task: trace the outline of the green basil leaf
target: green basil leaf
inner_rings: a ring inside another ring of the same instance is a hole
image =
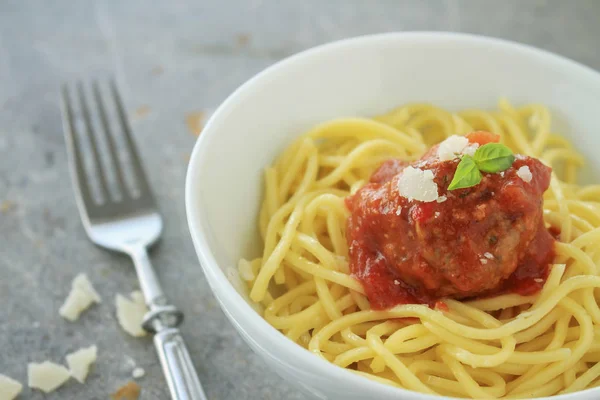
[[[488,143],[478,148],[473,157],[476,164],[480,171],[491,173],[494,173],[506,170],[513,164],[515,157],[511,149],[504,145],[499,143]]]
[[[449,186],[448,185],[448,190],[452,190],[471,187],[477,185],[482,180],[482,176],[473,158],[467,155],[464,155],[458,165],[453,178]]]

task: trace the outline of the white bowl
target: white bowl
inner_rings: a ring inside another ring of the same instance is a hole
[[[240,87],[219,107],[205,127],[195,146],[189,166],[186,184],[186,204],[189,226],[197,254],[207,279],[224,312],[248,344],[281,376],[317,398],[328,399],[440,399],[379,384],[323,361],[286,338],[258,315],[229,281],[226,274],[229,268],[236,268],[239,258],[258,255],[257,215],[262,195],[262,171],[288,143],[311,127],[328,119],[345,116],[367,116],[379,113],[406,102],[425,101],[453,109],[468,107],[486,108],[495,106],[499,97],[504,96],[517,103],[538,102],[548,105],[555,116],[554,130],[565,133],[588,158],[591,168],[600,171],[600,158],[596,153],[600,146],[600,74],[580,64],[538,49],[500,40],[468,35],[444,33],[394,33],[348,39],[308,50],[278,63],[259,74]],[[600,389],[551,398],[575,400],[600,396]]]

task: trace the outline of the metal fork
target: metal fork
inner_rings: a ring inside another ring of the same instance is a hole
[[[134,144],[126,114],[115,83],[110,80],[110,95],[103,98],[98,82],[93,82],[92,87],[93,96],[101,127],[98,132],[94,128],[90,111],[82,82],[76,84],[76,96],[72,97],[66,84],[62,89],[63,124],[69,159],[69,164],[78,208],[85,229],[90,239],[98,246],[129,255],[133,260],[143,294],[149,310],[143,321],[143,328],[154,334],[154,342],[173,400],[206,400],[205,395],[186,346],[177,326],[183,321],[183,314],[167,302],[148,257],[147,249],[156,242],[162,232],[162,220]],[[119,159],[115,137],[111,128],[107,104],[115,105],[119,128],[123,135],[125,150],[129,155],[138,190],[137,196],[125,186],[124,168]],[[75,107],[78,103],[83,120],[83,129],[79,134],[88,136],[102,199],[95,198],[89,181],[86,177],[82,144],[78,132]],[[106,172],[102,166],[99,141],[103,135],[108,148],[121,197],[117,200],[111,198]]]

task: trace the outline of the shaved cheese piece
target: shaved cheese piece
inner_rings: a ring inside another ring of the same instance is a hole
[[[447,196],[441,195],[443,196],[440,196],[435,200],[439,203],[445,202],[447,200]]]
[[[21,392],[23,387],[21,383],[7,376],[0,374],[0,399],[8,400],[12,400],[16,398]]]
[[[489,252],[485,252],[484,255],[484,257],[488,259],[492,259],[494,258],[493,254],[492,254]]]
[[[29,387],[41,390],[46,393],[48,393],[53,391],[65,383],[71,376],[68,370],[63,366],[47,361],[40,363],[28,363],[28,385]]]
[[[519,176],[523,181],[528,183],[531,182],[532,178],[532,174],[528,166],[521,166],[517,171],[517,176]]]
[[[463,136],[452,135],[442,142],[439,145],[437,153],[438,158],[442,161],[446,161],[455,159],[462,153],[463,149],[469,145],[469,142],[467,138]]]
[[[73,353],[68,354],[66,357],[67,364],[68,364],[71,376],[72,376],[81,383],[84,383],[89,371],[90,365],[96,361],[97,355],[97,348],[95,345],[90,347],[81,349]]]
[[[481,258],[480,260],[481,264],[485,264],[484,265],[488,263],[488,260],[484,258]]]
[[[398,183],[398,189],[400,194],[410,200],[417,200],[425,202],[430,202],[435,201],[438,197],[438,186],[433,180],[434,176],[432,170],[423,170],[409,166],[403,170],[402,174],[399,178]]]
[[[131,292],[131,300],[119,294],[116,295],[116,300],[117,318],[119,323],[124,331],[135,337],[145,336],[147,333],[142,327],[142,322],[145,315],[148,311],[142,293],[138,291]]]
[[[71,321],[77,320],[80,314],[90,306],[93,302],[100,303],[101,301],[100,297],[85,274],[81,273],[76,276],[72,282],[72,287],[70,292],[64,303],[59,310],[59,314],[63,317]]]

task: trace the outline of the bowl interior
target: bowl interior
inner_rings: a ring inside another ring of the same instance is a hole
[[[304,52],[266,70],[240,88],[215,113],[205,128],[197,144],[189,166],[186,201],[191,232],[210,284],[226,310],[234,302],[240,302],[220,271],[236,268],[239,257],[255,257],[258,253],[260,239],[256,225],[263,187],[263,170],[288,143],[313,126],[328,119],[347,116],[371,116],[407,102],[428,102],[451,109],[495,107],[499,97],[505,96],[514,103],[536,102],[548,105],[553,115],[553,131],[565,134],[588,159],[588,171],[600,170],[600,161],[594,152],[600,145],[600,77],[596,72],[575,63],[539,50],[503,41],[451,34],[416,33],[412,34],[386,34],[343,41]],[[251,320],[233,315],[240,329]]]

